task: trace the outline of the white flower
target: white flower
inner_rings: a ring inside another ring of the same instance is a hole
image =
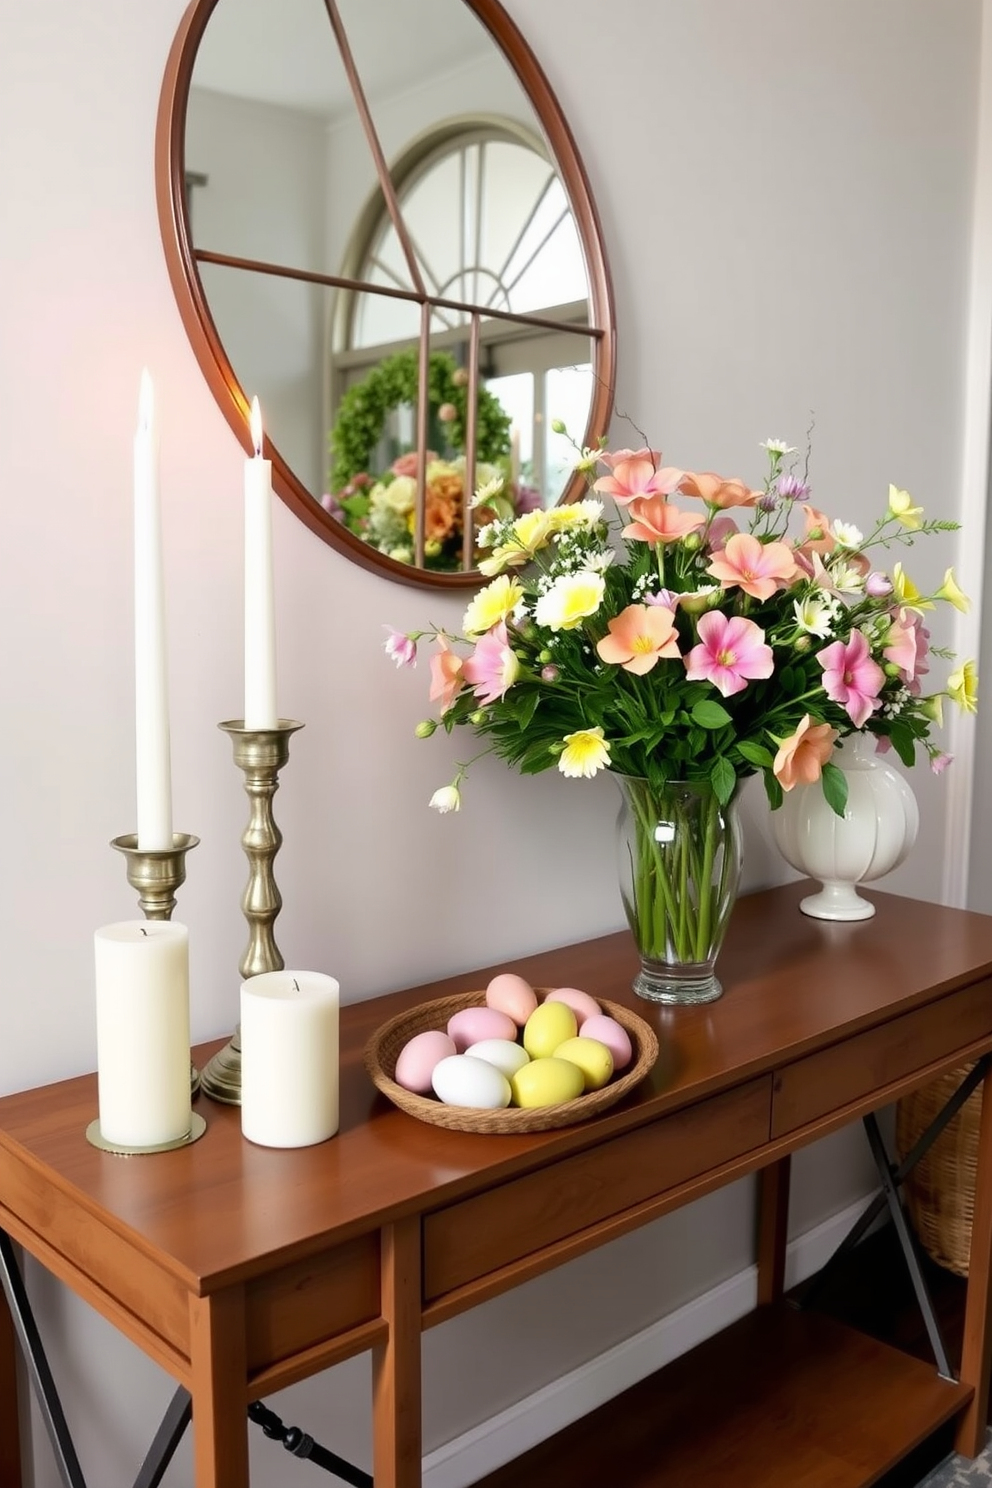
[[[782,440],[770,438],[760,443],[759,447],[764,449],[770,454],[783,458],[788,455],[797,452],[795,448],[788,445],[786,441]]]
[[[458,787],[453,784],[440,788],[434,792],[429,803],[430,807],[442,814],[460,810],[461,799]]]
[[[794,610],[797,626],[803,631],[822,639],[831,635],[832,625],[840,604],[832,595],[812,594],[794,602]]]
[[[504,477],[500,474],[496,474],[477,489],[470,503],[470,509],[475,509],[486,504],[493,498],[502,492],[504,485]]]
[[[535,607],[535,619],[538,625],[545,626],[554,631],[574,629],[586,618],[596,613],[604,597],[605,581],[601,574],[585,570],[574,574],[566,574],[557,578],[547,591],[540,596]]]
[[[377,484],[370,495],[370,501],[375,506],[380,506],[400,515],[411,513],[415,505],[417,488],[415,478],[407,476],[398,476],[388,483],[382,482]]]
[[[858,593],[864,590],[865,576],[861,570],[854,564],[841,561],[832,564],[830,570],[831,579],[834,587],[841,593]]]
[[[838,545],[842,547],[854,550],[859,549],[864,539],[862,531],[853,524],[836,520],[833,524],[833,532]]]

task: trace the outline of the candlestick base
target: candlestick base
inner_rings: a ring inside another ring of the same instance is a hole
[[[86,1138],[94,1147],[112,1154],[125,1156],[154,1154],[178,1149],[191,1144],[199,1139],[205,1133],[207,1125],[203,1117],[193,1111],[190,1128],[184,1135],[164,1143],[145,1146],[129,1146],[112,1142],[103,1137],[98,1119],[91,1122],[86,1129]]]
[[[112,839],[110,845],[125,856],[128,883],[139,892],[139,905],[146,919],[169,921],[176,904],[175,891],[185,882],[186,874],[185,856],[201,841],[195,834],[173,833],[173,847],[162,849],[143,849],[138,847],[137,834],[131,833]],[[200,1090],[200,1074],[191,1062],[190,1071],[191,1097]]]
[[[201,1073],[200,1082],[204,1094],[221,1103],[232,1105],[241,1105],[241,1061],[240,1024],[230,1041],[210,1059]]]
[[[260,973],[283,970],[285,963],[274,939],[273,924],[282,906],[282,898],[274,879],[272,863],[283,839],[272,812],[272,799],[279,785],[279,771],[288,762],[290,737],[305,725],[292,719],[280,719],[274,729],[247,729],[243,720],[227,720],[218,725],[232,740],[234,761],[244,774],[244,787],[250,802],[250,819],[240,839],[250,867],[249,881],[242,895],[241,907],[249,926],[249,941],[238,965],[242,981]],[[241,1048],[239,1026],[229,1042],[210,1060],[201,1075],[201,1089],[211,1098],[229,1105],[241,1104]]]

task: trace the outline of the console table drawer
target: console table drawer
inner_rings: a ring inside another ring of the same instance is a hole
[[[984,979],[937,1001],[784,1067],[775,1077],[772,1104],[772,1138],[782,1136],[872,1094],[930,1064],[992,1034],[992,981]]]
[[[246,1359],[251,1374],[324,1342],[377,1317],[380,1311],[380,1274],[377,1236],[362,1236],[330,1251],[286,1266],[279,1271],[248,1282],[245,1287]]]
[[[548,1167],[426,1216],[423,1225],[424,1299],[428,1302],[459,1286],[469,1283],[650,1199],[767,1141],[771,1093],[770,1077],[763,1077]]]

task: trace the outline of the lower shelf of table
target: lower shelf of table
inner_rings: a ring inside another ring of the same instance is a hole
[[[783,1305],[759,1309],[480,1482],[475,1488],[538,1488],[559,1480],[573,1488],[601,1488],[622,1483],[625,1488],[706,1488],[868,1488],[969,1402],[972,1388],[939,1379],[934,1368],[829,1318]]]

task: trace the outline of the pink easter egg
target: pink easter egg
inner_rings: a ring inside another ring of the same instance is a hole
[[[508,1014],[487,1006],[475,1006],[462,1009],[452,1015],[447,1024],[447,1033],[454,1042],[458,1053],[462,1055],[471,1044],[490,1039],[516,1040],[518,1026]]]
[[[425,1095],[431,1093],[433,1070],[440,1060],[457,1053],[454,1040],[441,1030],[426,1030],[416,1035],[405,1044],[398,1055],[394,1071],[394,1078],[397,1084],[414,1093]]]
[[[604,1014],[597,1013],[582,1022],[579,1031],[582,1037],[594,1038],[605,1044],[613,1056],[615,1072],[623,1069],[630,1063],[633,1056],[633,1048],[627,1031],[618,1021]]]

